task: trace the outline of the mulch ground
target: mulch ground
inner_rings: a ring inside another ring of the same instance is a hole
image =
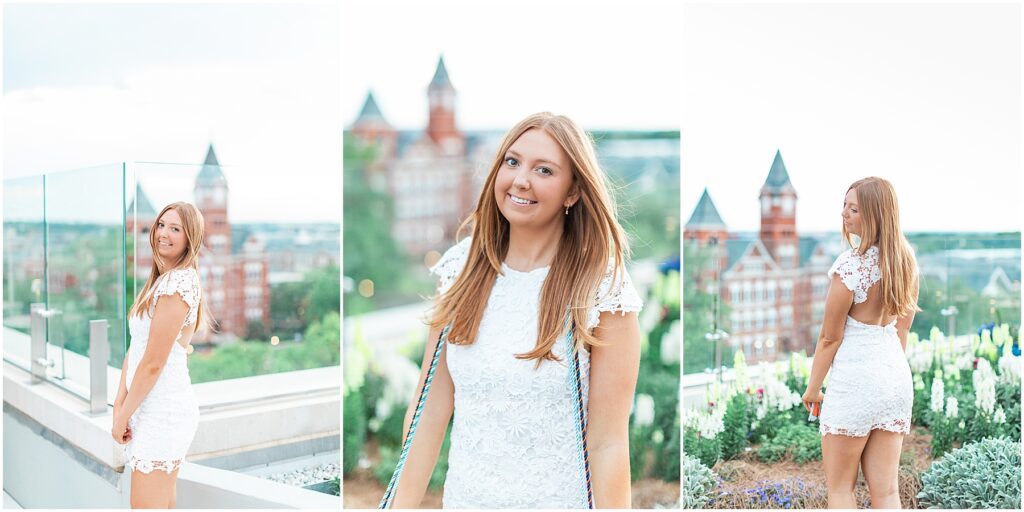
[[[812,461],[801,464],[791,461],[785,461],[768,464],[757,460],[755,448],[732,460],[719,462],[713,469],[724,481],[715,492],[719,494],[711,508],[733,509],[738,508],[756,508],[762,506],[752,501],[746,491],[766,481],[775,482],[786,481],[803,483],[805,498],[797,505],[803,508],[827,508],[825,480],[822,461]],[[916,495],[921,489],[920,473],[928,469],[932,462],[930,451],[931,436],[922,428],[914,427],[904,440],[900,471],[900,495],[903,508],[918,508]],[[856,490],[857,503],[863,508],[869,507],[869,495],[863,475],[859,475]]]

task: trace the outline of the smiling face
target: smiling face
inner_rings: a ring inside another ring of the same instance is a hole
[[[504,157],[494,182],[494,194],[499,210],[512,226],[531,227],[542,227],[560,222],[566,208],[575,204],[579,197],[569,157],[554,138],[542,129],[532,128],[523,133],[509,148]]]
[[[155,239],[156,245],[153,249],[158,253],[165,262],[170,263],[177,262],[187,249],[188,243],[181,217],[175,209],[168,209],[157,222],[155,230]]]
[[[843,221],[846,231],[857,236],[861,236],[860,207],[855,189],[850,189],[847,193],[844,202],[844,206],[842,214]]]

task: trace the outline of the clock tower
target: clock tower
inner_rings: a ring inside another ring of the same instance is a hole
[[[202,213],[205,221],[204,226],[205,233],[204,244],[211,254],[231,254],[231,229],[227,219],[228,197],[228,185],[220,166],[212,144],[210,144],[204,163],[196,179],[194,190],[196,206]]]
[[[799,266],[800,258],[800,244],[796,229],[796,206],[797,194],[791,182],[780,152],[777,150],[768,176],[760,191],[761,218],[760,239],[775,260],[783,268],[795,268]]]

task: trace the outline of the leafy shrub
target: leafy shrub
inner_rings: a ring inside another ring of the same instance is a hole
[[[709,467],[713,467],[721,457],[721,443],[718,437],[713,438],[703,437],[696,431],[691,429],[687,429],[684,436],[683,443],[683,452],[698,459],[705,465]]]
[[[367,435],[367,420],[362,395],[358,389],[345,394],[343,400],[343,473],[346,474],[355,469],[362,454]]]
[[[681,433],[678,423],[670,430],[671,434],[664,448],[658,451],[655,461],[655,474],[664,481],[670,482],[679,481],[680,477],[680,455]]]
[[[923,506],[930,508],[975,509],[995,508],[1002,509],[1019,509],[1021,505],[1020,487],[1021,483],[1021,447],[1019,443],[1006,438],[996,438],[968,444],[950,453],[935,463],[921,477],[923,489],[917,496]]]
[[[721,457],[726,460],[736,457],[747,447],[748,441],[747,435],[749,431],[750,422],[749,401],[748,396],[744,393],[737,393],[729,400],[723,421],[725,430],[718,436],[721,440]]]
[[[798,463],[821,459],[821,445],[819,432],[814,426],[807,424],[791,424],[783,427],[775,437],[764,443],[757,449],[758,457],[764,461],[770,463],[776,462],[788,456]]]
[[[699,460],[684,454],[683,467],[683,479],[682,500],[683,509],[701,509],[706,505],[711,497],[716,484],[716,479],[713,472]]]

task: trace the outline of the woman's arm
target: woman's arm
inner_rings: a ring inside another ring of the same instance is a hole
[[[402,475],[396,486],[392,508],[418,508],[426,491],[430,478],[435,466],[454,407],[454,388],[446,362],[447,347],[442,347],[438,362],[424,408],[421,414],[414,439],[409,452]],[[408,434],[412,420],[438,341],[441,330],[436,329],[429,332],[425,346],[420,378],[407,410],[403,427],[403,441]]]
[[[154,386],[167,361],[171,349],[185,321],[189,308],[179,294],[160,296],[156,303],[154,315],[151,324],[147,346],[134,375],[132,384],[114,417],[113,432],[115,439],[119,438],[117,433],[126,431],[128,421]]]
[[[113,418],[118,418],[120,410],[126,397],[127,393],[126,379],[127,367],[129,359],[127,352],[123,361],[118,390],[113,405]],[[128,442],[131,436],[127,429],[119,431],[117,425],[117,421],[112,421],[112,427],[111,432],[116,442],[123,444]]]
[[[821,387],[842,340],[848,314],[853,303],[853,292],[844,285],[838,273],[833,276],[828,290],[823,321],[813,357],[812,369],[807,388],[803,396],[804,407],[810,410],[812,403],[821,402],[823,398]]]
[[[605,345],[591,347],[590,368],[588,439],[592,484],[596,508],[631,508],[631,501],[629,445],[629,420],[639,368],[640,352],[640,330],[636,313],[618,314],[603,311],[594,334]]]
[[[896,327],[899,339],[904,352],[906,351],[907,337],[916,314],[916,309],[912,309],[908,314],[898,319],[896,323]],[[913,292],[915,303],[915,305],[919,297],[919,281],[916,277],[913,286],[914,292]],[[949,335],[951,336],[955,333],[951,333]]]

